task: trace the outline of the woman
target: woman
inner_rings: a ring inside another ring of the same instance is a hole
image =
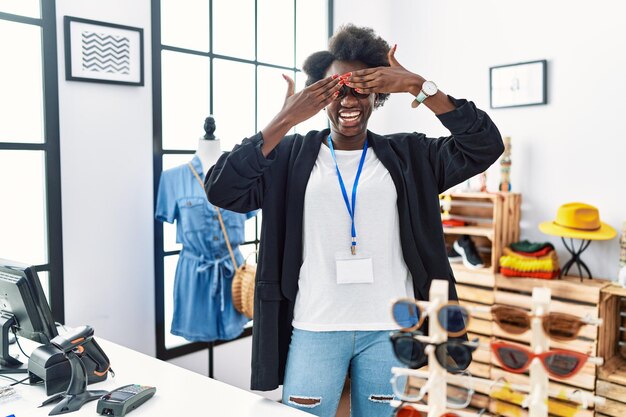
[[[401,296],[427,299],[430,282],[434,277],[450,280],[450,299],[456,299],[453,276],[447,259],[439,209],[439,193],[487,169],[504,150],[500,134],[488,116],[468,101],[450,98],[420,76],[404,69],[394,57],[395,50],[369,29],[349,25],[341,28],[329,42],[329,50],[313,54],[305,62],[306,88],[296,93],[290,77],[284,107],[261,132],[251,137],[220,158],[206,179],[208,200],[221,207],[244,213],[262,207],[263,215],[255,300],[251,389],[272,390],[284,381],[282,402],[320,416],[334,416],[347,372],[351,373],[351,415],[362,417],[386,415],[389,411],[391,367],[397,365],[389,340],[389,330],[397,328],[389,314],[390,300]],[[417,97],[413,105],[430,109],[453,135],[433,140],[420,133],[403,133],[381,136],[366,130],[371,111],[383,105],[390,93],[408,92]],[[296,125],[325,108],[331,129],[285,136]]]

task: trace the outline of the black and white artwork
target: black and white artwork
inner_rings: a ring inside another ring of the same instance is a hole
[[[490,108],[496,108],[517,107],[547,104],[547,60],[537,60],[539,61],[524,62],[515,64],[496,66],[490,68]]]
[[[64,19],[65,32],[66,80],[122,84],[138,86],[144,86],[143,71],[143,29],[67,16]]]

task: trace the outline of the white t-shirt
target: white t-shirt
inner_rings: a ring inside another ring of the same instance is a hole
[[[355,214],[355,225],[357,237],[357,255],[367,254],[372,258],[374,283],[337,284],[335,256],[339,253],[346,258],[350,254],[351,236],[351,219],[344,201],[330,149],[323,143],[306,187],[303,220],[303,263],[300,270],[299,289],[295,304],[293,326],[298,329],[314,331],[369,330],[385,330],[398,329],[391,316],[391,303],[393,299],[403,297],[414,297],[409,271],[403,259],[400,237],[396,188],[388,171],[369,147],[358,184]],[[361,156],[362,150],[349,151],[335,151],[338,165],[351,203],[352,188]]]

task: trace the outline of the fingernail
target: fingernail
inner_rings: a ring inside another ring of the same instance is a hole
[[[339,85],[343,85],[346,84],[346,80],[342,78],[338,83]]]
[[[332,74],[332,79],[335,79],[339,77],[339,74],[334,74],[333,76]]]
[[[339,91],[337,91],[333,93],[333,98],[335,98],[339,95]]]
[[[397,48],[397,44],[394,44],[393,51],[394,49],[394,53]]]
[[[288,79],[286,75],[285,74],[281,74],[283,78],[287,81]]]
[[[359,88],[355,88],[354,90],[359,93],[360,93],[363,91]]]

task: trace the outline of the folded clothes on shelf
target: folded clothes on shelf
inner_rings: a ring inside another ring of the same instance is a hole
[[[548,243],[537,243],[526,241],[522,241],[513,243],[503,249],[503,255],[499,260],[500,272],[504,275],[510,277],[525,277],[551,279],[559,276],[560,272],[560,267],[558,257],[552,244]]]
[[[524,277],[528,278],[549,279],[557,278],[560,274],[560,270],[554,271],[545,272],[537,271],[519,271],[503,267],[500,267],[500,273],[507,277]]]
[[[548,242],[531,242],[527,240],[521,240],[523,241],[514,242],[509,245],[512,250],[516,252],[525,253],[531,253],[544,250],[547,248],[549,250],[554,250],[554,246]]]

